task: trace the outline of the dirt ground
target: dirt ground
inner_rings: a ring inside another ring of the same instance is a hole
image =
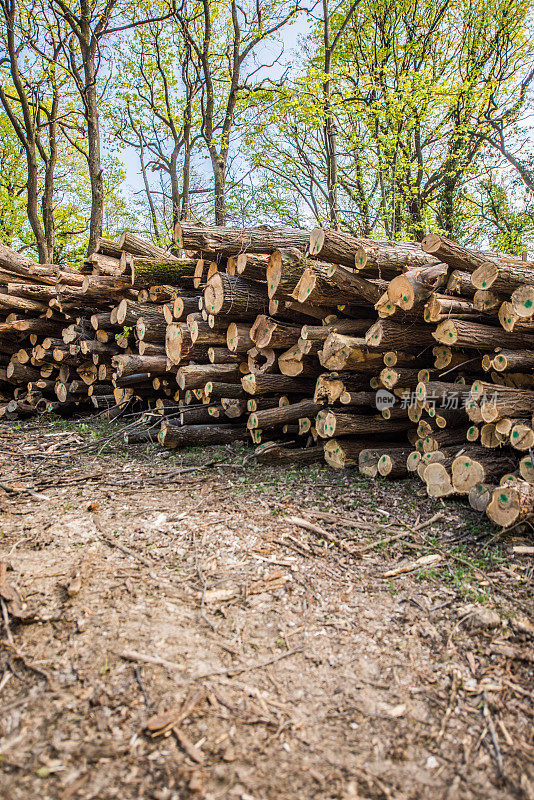
[[[117,798],[266,800],[298,798],[404,800],[534,798],[533,557],[513,551],[529,538],[516,532],[501,543],[496,529],[462,503],[427,500],[416,481],[367,481],[355,471],[337,472],[325,467],[277,468],[245,463],[252,450],[241,445],[170,453],[147,446],[123,448],[113,427],[87,422],[31,421],[0,426],[0,597],[0,796],[5,800]],[[314,532],[287,518],[298,517],[319,526]]]

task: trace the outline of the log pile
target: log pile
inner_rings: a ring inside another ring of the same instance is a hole
[[[38,265],[0,244],[0,413],[8,418],[46,410],[65,414],[92,409],[111,417],[138,408],[143,423],[127,435],[129,443],[157,440],[167,448],[246,441],[257,444],[256,459],[262,463],[310,463],[324,460],[335,469],[356,466],[366,477],[418,475],[431,497],[462,496],[496,523],[508,527],[533,514],[534,379],[534,264],[504,254],[474,251],[438,235],[427,236],[421,244],[371,241],[336,231],[260,227],[246,230],[183,223],[176,226],[174,250],[166,251],[126,232],[118,242],[101,239],[96,253],[78,270]]]

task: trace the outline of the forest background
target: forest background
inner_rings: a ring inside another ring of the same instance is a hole
[[[534,43],[531,0],[249,0],[0,0],[0,240],[45,262],[74,263],[94,251],[99,235],[113,237],[126,228],[162,245],[170,245],[175,224],[180,218],[236,226],[271,224],[304,227],[327,224],[363,237],[419,240],[432,230],[469,244],[517,254],[534,247],[534,168],[533,125]]]

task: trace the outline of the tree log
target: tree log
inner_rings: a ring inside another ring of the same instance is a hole
[[[518,317],[527,319],[531,318],[534,312],[534,286],[532,283],[534,280],[534,271],[531,270],[532,276],[530,279],[531,283],[530,285],[521,285],[511,294],[511,302],[513,311]]]
[[[305,465],[324,461],[324,451],[323,446],[319,446],[304,448],[296,448],[286,444],[275,442],[267,442],[257,447],[254,454],[256,461],[262,464],[274,464],[278,465],[295,464],[300,464]]]
[[[257,376],[253,374],[249,374],[242,377],[241,382],[243,387],[248,394],[259,396],[272,394],[293,393],[310,395],[314,389],[314,381],[306,378],[292,378],[287,376],[275,374],[268,374]]]
[[[489,397],[480,399],[480,406],[482,419],[489,424],[505,417],[520,417],[524,415],[528,415],[534,413],[534,392],[526,390],[512,389],[505,387],[493,386]]]
[[[427,326],[414,324],[408,325],[399,324],[390,320],[378,320],[375,324],[370,327],[365,336],[365,344],[369,347],[385,350],[397,349],[406,351],[415,350],[430,346],[434,343],[433,335]]]
[[[510,432],[509,440],[512,447],[520,451],[532,450],[534,446],[534,432],[531,420],[518,420]]]
[[[233,364],[208,364],[190,364],[186,366],[179,367],[177,374],[177,381],[178,385],[181,390],[203,388],[208,381],[237,382],[240,376],[239,365]]]
[[[231,424],[214,425],[209,423],[208,425],[186,425],[182,427],[172,426],[163,426],[158,435],[158,440],[161,445],[173,448],[177,447],[204,446],[219,444],[227,444],[248,439],[249,433],[246,426],[238,426]]]
[[[473,285],[476,289],[491,289],[495,292],[499,293],[509,294],[522,285],[532,283],[533,275],[533,264],[519,261],[507,264],[496,261],[497,262],[486,261],[473,273],[471,278]]]
[[[481,512],[485,512],[490,501],[494,490],[496,488],[494,484],[482,483],[478,483],[471,488],[468,493],[468,500],[471,507],[475,510]]]
[[[182,294],[176,297],[174,301],[172,311],[174,319],[179,320],[185,319],[189,314],[197,312],[199,309],[199,301],[200,295],[185,296]]]
[[[487,516],[496,524],[507,527],[531,516],[534,510],[534,485],[517,479],[506,486],[500,486],[495,489],[486,510]]]
[[[124,232],[121,236],[119,240],[120,249],[133,256],[144,257],[152,259],[169,260],[180,260],[171,254],[172,253],[128,232]]]
[[[122,249],[119,242],[105,238],[99,237],[97,243],[96,252],[120,260]]]
[[[331,438],[350,435],[358,435],[362,436],[389,432],[390,434],[407,430],[411,425],[409,419],[390,422],[379,416],[364,415],[359,413],[353,414],[326,409],[317,413],[316,426],[319,436],[323,438]]]
[[[421,244],[422,249],[427,253],[431,254],[455,269],[472,273],[484,264],[492,260],[496,263],[500,263],[497,255],[479,251],[468,249],[457,243],[438,234],[430,234],[425,236]],[[478,288],[490,288],[488,287],[475,287]]]
[[[208,358],[211,364],[234,363],[241,363],[242,359],[240,355],[229,351],[227,347],[210,346],[208,350]]]
[[[534,350],[516,350],[500,349],[498,353],[492,357],[489,357],[489,368],[494,369],[498,372],[506,372],[514,370],[526,371],[534,369]]]
[[[496,328],[465,320],[448,320],[441,323],[432,335],[434,339],[443,344],[477,350],[491,350],[503,344],[503,336],[502,331]],[[511,349],[522,349],[534,347],[534,334],[519,333],[510,333],[506,338],[506,346]]]
[[[196,265],[196,259],[177,259],[169,254],[163,259],[150,258],[146,259],[133,258],[132,265],[131,285],[138,289],[150,287],[154,285],[182,286],[185,278],[193,279]]]
[[[255,344],[260,349],[268,347],[275,348],[287,348],[294,344],[299,338],[301,330],[298,326],[294,326],[275,320],[268,316],[262,314],[257,316],[251,328],[249,334],[250,338]]]
[[[482,315],[475,310],[473,303],[467,300],[455,298],[434,294],[429,299],[424,308],[423,317],[425,322],[429,323],[441,321],[448,318],[461,319],[479,318]]]
[[[357,466],[359,461],[359,456],[362,450],[373,448],[376,443],[365,439],[330,439],[324,443],[324,457],[327,463],[332,467],[338,469],[343,469],[352,466]]]
[[[240,383],[233,383],[209,380],[204,387],[204,392],[206,396],[215,399],[238,399],[245,398],[246,396]]]
[[[304,230],[289,228],[267,226],[245,229],[197,225],[192,223],[180,222],[175,227],[175,238],[182,249],[200,252],[205,257],[215,260],[222,257],[238,256],[243,253],[262,254],[270,254],[279,248],[290,247],[296,247],[303,252],[308,248],[309,234]]]
[[[471,273],[456,269],[455,268],[450,274],[447,284],[446,291],[451,294],[455,294],[468,299],[473,299],[476,291],[471,281]]]
[[[248,325],[244,325],[233,322],[228,326],[226,340],[228,349],[233,353],[244,353],[254,346],[254,343],[250,337],[250,328]]]
[[[426,302],[432,293],[445,284],[448,272],[448,265],[438,262],[437,264],[427,265],[410,270],[396,277],[390,281],[387,291],[388,296],[395,305],[405,311],[420,307]]]
[[[259,314],[267,313],[268,307],[268,299],[266,290],[259,284],[239,277],[234,277],[218,272],[210,278],[204,292],[204,306],[210,315],[236,316],[242,319],[253,319]]]
[[[291,422],[296,422],[301,418],[309,415],[314,416],[321,409],[320,405],[315,403],[311,400],[304,400],[297,403],[276,408],[260,410],[252,413],[248,418],[247,427],[252,430],[258,428],[264,430],[276,427]]]
[[[173,323],[167,325],[165,339],[165,351],[168,358],[172,364],[177,365],[189,354],[193,347],[193,343],[190,331],[186,323]]]
[[[383,477],[388,477],[392,479],[400,478],[406,476],[408,472],[406,464],[406,460],[410,452],[407,448],[390,447],[387,451],[381,454],[378,461],[378,473]]]
[[[213,345],[222,345],[226,344],[227,334],[227,324],[220,319],[212,328],[207,322],[200,321],[196,318],[196,314],[190,314],[187,318],[187,325],[189,329],[193,343]]]
[[[261,375],[277,371],[277,355],[273,348],[263,348],[253,347],[248,352],[247,365],[248,363],[248,371],[256,375]]]
[[[382,356],[378,353],[372,353],[367,350],[365,339],[343,335],[336,333],[330,333],[326,339],[322,350],[318,354],[320,363],[326,370],[342,370],[365,371],[375,374],[379,371],[382,365]]]
[[[482,482],[495,483],[507,472],[515,468],[516,463],[514,459],[499,452],[475,446],[467,448],[452,461],[451,471],[452,485],[459,494],[466,494],[476,485]]]

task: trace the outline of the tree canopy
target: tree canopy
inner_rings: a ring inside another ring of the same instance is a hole
[[[94,249],[99,235],[115,235],[127,226],[163,245],[172,243],[174,226],[181,218],[236,225],[270,222],[299,226],[328,225],[369,237],[420,240],[428,231],[439,231],[469,243],[520,253],[534,242],[532,112],[532,0],[274,0],[239,3],[235,0],[141,0],[0,0],[0,132],[0,237],[10,245],[34,251],[42,262],[69,262]]]

